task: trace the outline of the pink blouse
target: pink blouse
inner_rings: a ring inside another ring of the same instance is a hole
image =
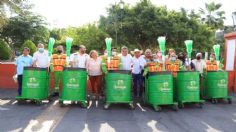
[[[102,74],[101,66],[102,60],[99,56],[96,60],[92,58],[89,58],[86,64],[87,72],[88,70],[88,75],[93,76],[103,75]]]

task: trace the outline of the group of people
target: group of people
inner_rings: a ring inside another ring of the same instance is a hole
[[[17,58],[16,63],[16,69],[18,77],[18,94],[21,95],[22,88],[22,84],[23,72],[24,67],[30,66],[42,68],[46,68],[50,67],[50,71],[54,73],[55,86],[54,93],[55,95],[59,94],[59,85],[62,78],[63,74],[62,74],[64,67],[85,68],[87,71],[90,83],[91,83],[92,93],[94,98],[101,98],[102,84],[103,75],[105,74],[102,70],[102,63],[107,60],[107,52],[100,56],[96,50],[91,50],[89,54],[86,54],[86,48],[84,45],[80,45],[77,52],[73,53],[68,57],[64,53],[64,49],[62,45],[57,46],[56,51],[53,55],[49,56],[47,50],[44,49],[44,44],[37,44],[38,50],[33,54],[33,58],[29,55],[30,51],[26,46],[23,50],[23,54]],[[197,52],[196,59],[189,61],[184,53],[176,54],[174,49],[169,49],[168,54],[164,58],[160,49],[153,53],[150,48],[145,50],[144,54],[142,54],[142,50],[135,49],[129,54],[128,47],[124,46],[121,49],[121,53],[117,54],[116,49],[112,49],[111,54],[111,58],[115,57],[119,58],[121,65],[120,70],[128,70],[132,73],[134,97],[139,98],[143,97],[144,85],[144,76],[146,75],[144,71],[153,63],[158,64],[160,70],[165,70],[170,71],[174,69],[169,68],[169,65],[172,66],[172,64],[177,64],[178,70],[182,68],[188,70],[195,70],[203,73],[205,68],[207,68],[207,62],[202,59],[202,54]],[[210,60],[212,63],[215,59],[215,55],[211,53]]]

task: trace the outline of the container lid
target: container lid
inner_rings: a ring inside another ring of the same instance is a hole
[[[229,72],[227,71],[206,71],[209,72]]]
[[[126,74],[130,74],[132,72],[129,70],[108,70],[108,73],[119,73]]]
[[[69,67],[64,67],[64,70],[73,71],[75,70],[86,71],[86,68],[81,68]]]
[[[162,71],[158,72],[150,72],[149,71],[148,76],[158,75],[162,75],[173,74],[169,71]]]
[[[197,71],[177,71],[177,73],[182,72],[197,72],[200,73]]]
[[[24,67],[24,70],[31,70],[44,71],[48,70],[48,68],[44,68],[34,67]]]

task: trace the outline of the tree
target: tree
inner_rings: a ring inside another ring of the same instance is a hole
[[[209,26],[204,23],[202,24],[198,14],[193,11],[189,12],[182,8],[180,12],[169,10],[165,7],[158,7],[154,5],[148,0],[142,0],[135,5],[131,7],[125,5],[125,9],[121,9],[118,7],[114,8],[112,5],[108,10],[108,16],[101,16],[99,22],[99,27],[113,38],[115,38],[115,34],[114,23],[115,19],[121,25],[118,29],[118,45],[112,45],[119,48],[123,45],[127,45],[131,48],[141,48],[141,49],[158,47],[157,40],[158,36],[167,36],[167,48],[174,48],[180,51],[185,51],[184,41],[191,38],[194,42],[194,49],[198,51],[203,50],[208,50],[212,47],[213,43],[214,36],[214,32]],[[116,19],[112,18],[115,16],[121,16]]]
[[[11,12],[18,14],[18,13],[22,13],[22,9],[21,8],[23,5],[23,0],[1,0],[0,3],[0,15],[1,13],[0,18],[0,30],[4,24],[5,25],[8,19],[6,15],[6,11],[10,11],[8,10],[9,8]],[[24,4],[26,4],[25,1]]]
[[[37,48],[35,44],[30,40],[26,40],[21,47],[21,51],[22,51],[24,47],[28,47],[30,50],[30,55],[34,55],[32,54],[37,51]]]
[[[14,17],[10,18],[8,24],[3,27],[2,31],[0,31],[0,36],[13,50],[15,49],[19,49],[23,43],[27,40],[31,40],[36,43],[41,42],[46,42],[48,41],[49,33],[48,29],[45,27],[46,25],[42,16],[32,14],[31,12],[26,12],[22,15],[18,15]]]
[[[202,20],[203,21],[209,26],[213,28],[214,29],[220,29],[218,28],[222,29],[224,26],[224,22],[225,16],[224,18],[225,12],[220,10],[220,9],[222,6],[222,4],[217,4],[214,2],[210,2],[212,3],[205,3],[205,9],[201,8],[199,10],[200,14],[203,15]]]
[[[73,45],[76,46],[80,45],[81,44],[85,45],[88,50],[88,51],[93,49],[100,50],[104,49],[105,47],[105,37],[107,36],[105,32],[100,29],[94,24],[90,24],[80,27],[70,27],[63,29],[52,29],[50,33],[50,37],[54,37],[56,40],[56,45],[61,44],[65,45],[65,43],[66,37],[70,37],[73,38]]]
[[[1,52],[0,56],[0,60],[6,60],[10,59],[11,50],[10,49],[6,43],[0,39],[0,54]]]

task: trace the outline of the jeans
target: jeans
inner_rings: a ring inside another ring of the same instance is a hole
[[[139,74],[132,74],[133,79],[133,83],[134,97],[142,97],[143,91],[143,77],[141,73]]]
[[[22,85],[23,75],[19,75],[17,76],[18,86],[18,95],[21,96],[22,92]]]

